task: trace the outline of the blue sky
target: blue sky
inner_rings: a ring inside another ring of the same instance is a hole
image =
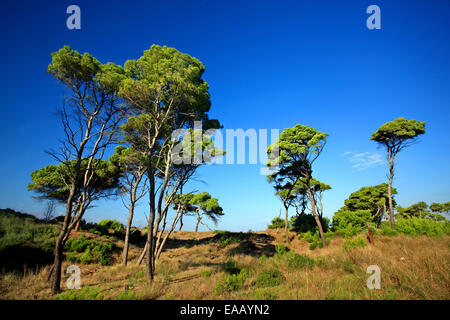
[[[7,207],[35,214],[42,212],[44,204],[33,199],[27,188],[31,171],[54,162],[44,151],[55,147],[63,131],[54,113],[60,106],[63,89],[46,71],[51,53],[66,44],[81,52],[89,52],[102,62],[124,63],[128,59],[136,59],[153,44],[171,46],[200,59],[206,67],[205,79],[209,83],[212,103],[211,116],[219,119],[226,129],[266,129],[291,127],[298,123],[311,126],[330,135],[323,153],[315,164],[314,174],[318,179],[331,185],[333,189],[324,196],[325,215],[331,217],[349,195],[363,186],[374,185],[386,181],[387,167],[384,158],[384,151],[369,140],[371,133],[384,123],[400,116],[426,121],[427,132],[416,145],[404,150],[398,157],[394,185],[399,191],[397,200],[403,207],[422,200],[430,203],[450,200],[449,142],[450,98],[450,29],[448,25],[450,1],[227,1],[223,0],[163,1],[5,1],[0,2],[0,37],[2,45],[0,52],[0,134],[3,144],[3,155],[0,159],[0,207]],[[191,189],[208,191],[219,200],[226,213],[216,228],[236,231],[261,230],[280,211],[281,205],[257,165],[211,165],[199,170],[198,179],[190,184]],[[87,220],[96,221],[109,217],[125,221],[126,211],[120,201],[104,201],[86,213]],[[75,3],[81,7],[81,30],[67,30],[66,25],[66,7]],[[366,8],[373,3],[381,8],[381,30],[369,30],[366,26]],[[145,200],[138,208],[136,224],[144,225]],[[192,229],[193,221],[186,221],[186,229]],[[353,167],[361,162],[363,167]]]

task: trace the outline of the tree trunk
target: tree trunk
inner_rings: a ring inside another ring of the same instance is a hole
[[[197,213],[197,221],[195,229],[195,233],[199,232],[198,231],[198,227],[200,223],[201,219],[201,217],[198,211]]]
[[[150,211],[148,224],[147,247],[146,257],[147,263],[146,267],[147,279],[148,283],[151,284],[153,280],[154,276],[154,269],[155,271],[154,261],[153,256],[154,258],[154,233],[155,211],[155,178],[152,171],[150,172],[149,177],[150,188],[149,193]]]
[[[307,186],[308,190],[308,194],[310,198],[312,211],[313,214],[317,225],[318,227],[320,236],[322,241],[323,247],[326,247],[327,245],[320,219],[317,213],[316,209],[316,205],[314,197],[312,192],[309,186],[309,180]]]
[[[57,294],[61,292],[60,284],[61,280],[61,274],[63,254],[63,249],[65,240],[72,211],[73,199],[75,192],[75,186],[72,184],[67,201],[66,208],[66,213],[63,224],[62,228],[60,232],[56,241],[54,255],[54,261],[52,271],[52,284],[51,288],[52,294]]]
[[[391,228],[395,230],[394,214],[392,196],[392,185],[394,173],[394,161],[392,158],[392,160],[390,163],[390,175],[388,189],[389,206],[390,214],[390,220]]]
[[[125,238],[124,243],[123,254],[122,259],[123,257],[123,265],[126,266],[127,266],[127,262],[129,246],[129,239],[131,227],[132,222],[134,213],[134,203],[132,202],[130,203],[129,212],[129,216],[125,233]]]
[[[183,215],[181,215],[180,220],[180,225],[179,230],[180,232],[183,226]]]
[[[138,257],[137,265],[140,265],[141,264],[143,260],[146,255],[147,251],[148,243],[146,242],[143,250],[142,251],[142,252],[139,258]]]
[[[286,243],[289,244],[289,240],[288,223],[288,207],[285,206],[285,229],[286,239]]]

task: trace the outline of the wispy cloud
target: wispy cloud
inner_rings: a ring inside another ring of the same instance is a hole
[[[346,152],[341,155],[348,157],[350,162],[352,163],[352,167],[358,170],[358,171],[365,170],[369,168],[384,164],[384,161],[382,157],[379,153],[361,152],[360,153],[356,152]]]

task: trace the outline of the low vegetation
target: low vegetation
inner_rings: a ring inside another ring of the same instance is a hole
[[[51,294],[47,278],[52,260],[42,263],[38,268],[18,266],[13,270],[2,270],[0,284],[0,298],[5,299],[52,299],[75,300],[106,299],[261,299],[265,300],[280,299],[449,299],[450,278],[448,272],[450,265],[450,239],[447,222],[426,221],[425,226],[414,218],[404,222],[397,221],[397,230],[391,230],[388,222],[374,229],[375,244],[371,245],[366,238],[366,230],[352,237],[346,237],[338,232],[326,231],[331,240],[326,247],[312,250],[309,240],[318,238],[313,231],[297,234],[290,230],[291,241],[287,245],[283,228],[258,232],[236,233],[221,231],[196,233],[184,231],[176,232],[169,241],[156,269],[154,283],[149,287],[146,282],[145,266],[135,264],[143,246],[130,244],[130,262],[126,268],[121,263],[120,255],[123,241],[111,235],[99,235],[82,230],[72,235],[65,245],[63,268],[63,292],[57,295]],[[59,224],[45,224],[28,216],[3,210],[1,216],[2,248],[19,244],[51,249]],[[73,263],[81,268],[81,288],[70,290],[65,287],[65,282],[70,275],[64,271]],[[378,265],[381,270],[381,290],[369,290],[366,285],[368,265]],[[26,232],[34,233],[34,242],[26,237]],[[225,245],[228,239],[239,239]],[[6,232],[5,226],[15,233]],[[101,257],[110,260],[105,264]],[[188,248],[184,243],[192,243]],[[435,223],[441,223],[437,229]]]

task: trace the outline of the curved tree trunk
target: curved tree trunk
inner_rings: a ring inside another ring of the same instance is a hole
[[[129,246],[129,239],[131,227],[132,222],[134,213],[134,204],[132,203],[130,203],[129,212],[129,216],[125,233],[125,237],[124,244],[123,253],[122,257],[123,261],[122,261],[124,266],[127,266],[127,262]]]
[[[392,185],[394,173],[394,161],[393,157],[391,162],[390,160],[390,174],[388,188],[389,207],[390,213],[390,220],[391,228],[395,230],[394,214],[392,196]]]
[[[322,241],[323,247],[326,247],[327,245],[320,219],[317,213],[316,209],[316,205],[314,197],[312,192],[310,188],[309,187],[309,182],[308,185],[308,194],[310,198],[312,211],[313,214],[317,225],[319,230],[319,233]]]
[[[60,284],[61,280],[61,274],[63,254],[63,249],[66,237],[68,231],[68,227],[72,211],[73,199],[75,192],[75,186],[72,185],[69,194],[67,201],[66,209],[66,213],[63,224],[62,228],[60,232],[56,241],[54,255],[54,261],[51,273],[52,275],[52,287],[51,285],[52,294],[56,294],[61,292]]]
[[[198,231],[198,227],[200,223],[201,219],[201,217],[198,211],[197,212],[197,221],[195,229],[195,233],[199,232]]]

